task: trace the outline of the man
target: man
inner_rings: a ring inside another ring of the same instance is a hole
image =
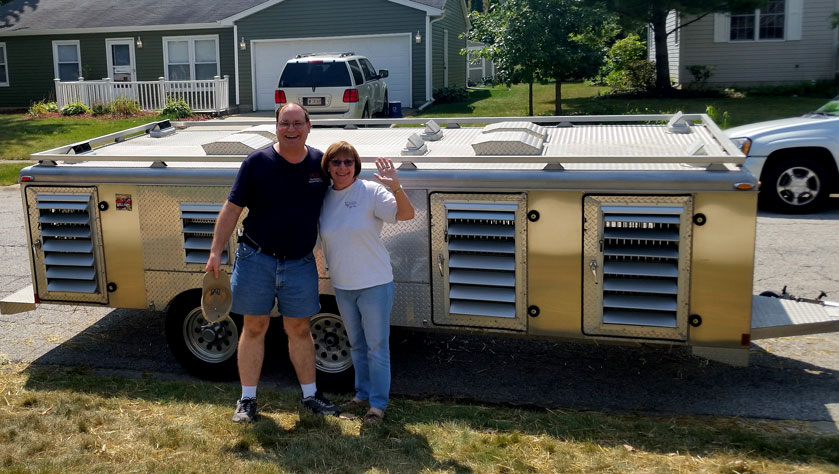
[[[276,112],[277,144],[252,152],[243,162],[216,222],[211,251],[205,270],[218,274],[222,252],[232,233],[244,208],[248,207],[248,215],[243,223],[243,233],[239,238],[231,283],[233,298],[232,312],[244,315],[244,324],[238,347],[238,364],[242,393],[233,416],[233,422],[253,422],[257,415],[256,390],[264,357],[264,343],[275,299],[288,337],[289,354],[303,392],[302,405],[317,414],[340,415],[339,409],[316,389],[315,352],[309,323],[310,317],[320,311],[316,265],[312,252],[316,242],[318,217],[328,182],[320,167],[323,152],[305,145],[311,126],[308,113],[301,105],[288,103]]]

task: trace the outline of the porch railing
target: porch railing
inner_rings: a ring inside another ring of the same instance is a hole
[[[211,80],[168,81],[161,77],[158,81],[115,82],[109,78],[89,81],[80,76],[79,81],[65,82],[55,79],[56,101],[59,108],[74,102],[81,102],[90,107],[96,104],[107,104],[121,97],[138,102],[140,108],[145,111],[160,111],[169,99],[183,99],[194,112],[209,112],[218,114],[229,110],[229,75],[222,76],[216,76]]]

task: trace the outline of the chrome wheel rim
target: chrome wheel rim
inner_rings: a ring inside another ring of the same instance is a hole
[[[221,363],[231,358],[238,348],[238,329],[233,321],[229,317],[211,325],[205,320],[200,307],[192,310],[183,321],[183,337],[185,345],[193,355],[204,362],[213,363]]]
[[[779,175],[776,184],[776,190],[779,197],[785,202],[791,205],[798,206],[802,206],[810,203],[817,197],[820,190],[820,181],[818,175],[809,168],[801,167],[793,167],[786,170]]]
[[[316,365],[319,370],[329,373],[338,373],[348,370],[352,365],[350,353],[350,342],[343,322],[339,316],[329,313],[320,313],[311,318],[310,325],[315,347],[315,353]]]

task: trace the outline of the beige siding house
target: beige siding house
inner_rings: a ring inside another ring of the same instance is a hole
[[[795,83],[805,81],[834,79],[839,71],[839,33],[831,25],[831,15],[839,10],[839,0],[770,0],[763,8],[744,14],[711,14],[679,30],[677,36],[671,33],[667,46],[677,49],[678,53],[670,56],[671,75],[675,82],[687,85],[694,79],[685,67],[691,65],[705,65],[713,67],[713,74],[708,82],[712,86],[772,84]],[[679,20],[675,14],[671,14],[668,30]],[[690,22],[692,18],[681,18],[682,23]]]

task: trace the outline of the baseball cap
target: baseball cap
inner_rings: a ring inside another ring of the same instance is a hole
[[[227,317],[232,305],[232,293],[228,274],[223,270],[219,268],[219,277],[215,278],[213,271],[208,271],[203,278],[201,305],[202,311],[206,320],[210,323],[215,323]]]

